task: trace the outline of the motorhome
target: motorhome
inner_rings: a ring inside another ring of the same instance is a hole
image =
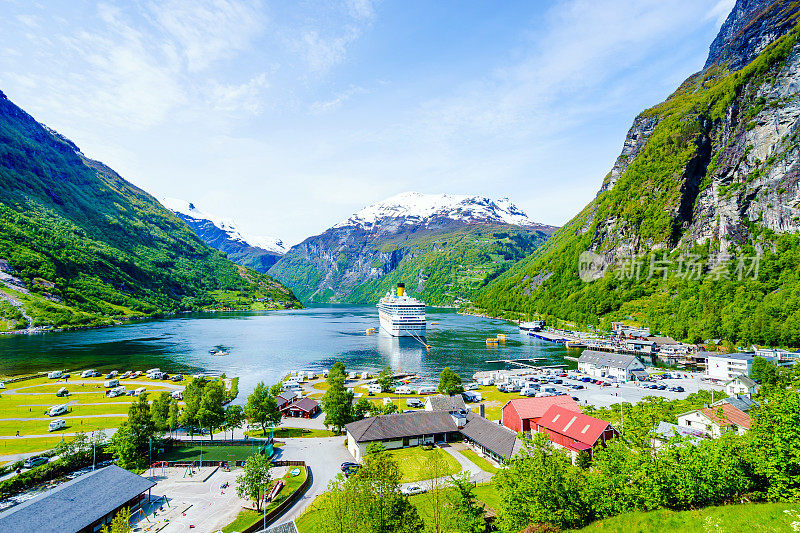
[[[472,391],[464,391],[462,394],[463,398],[464,396],[465,401],[472,402],[479,402],[483,399],[480,393]]]
[[[171,393],[171,397],[177,400],[182,400],[182,391],[178,390],[179,391],[174,391]]]
[[[360,374],[361,379],[368,379],[370,378],[370,374],[367,372],[365,371]]]
[[[95,371],[95,369],[87,369],[82,372],[80,376],[82,378],[89,378],[93,376]]]
[[[107,388],[114,388],[119,386],[119,380],[115,379],[110,379],[104,382],[104,387]]]
[[[50,432],[65,428],[66,426],[66,421],[63,419],[57,419],[51,421],[48,426],[48,431]]]
[[[160,368],[153,368],[146,371],[146,374],[160,373],[161,372]]]
[[[423,394],[433,394],[436,392],[436,388],[432,386],[424,386],[419,388],[418,393],[418,394],[422,395]]]
[[[479,385],[484,386],[490,386],[494,384],[494,379],[490,377],[486,377],[478,380],[477,381]]]
[[[69,395],[69,391],[65,388],[67,387],[63,387],[59,389],[56,394],[57,397],[64,397]]]
[[[368,386],[368,392],[372,394],[379,394],[383,392],[383,389],[381,385],[377,383],[373,383]]]
[[[106,379],[112,379],[117,377],[118,375],[118,371],[114,370],[113,370],[106,375]]]
[[[47,415],[52,417],[57,416],[68,413],[67,412],[67,406],[65,405],[57,405],[49,408],[48,412],[47,410]]]
[[[406,401],[406,405],[411,408],[422,408],[424,405],[420,399],[416,398],[407,398]]]
[[[412,394],[412,390],[411,387],[406,385],[402,385],[395,388],[395,393],[398,394]]]
[[[118,386],[108,391],[107,391],[106,395],[111,398],[126,395],[126,388],[123,386]]]
[[[467,391],[478,390],[480,387],[479,383],[473,382],[472,383],[468,383],[463,386],[464,390]]]
[[[145,387],[141,387],[134,390],[134,396],[139,396],[147,391]]]
[[[49,372],[48,375],[47,375],[49,379],[60,379],[62,376],[62,371],[51,371],[53,372]]]

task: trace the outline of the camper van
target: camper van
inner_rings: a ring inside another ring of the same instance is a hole
[[[478,380],[477,381],[479,385],[484,386],[490,386],[494,384],[494,379],[490,377],[486,377]]]
[[[107,388],[114,388],[119,386],[119,380],[115,379],[110,379],[104,382],[104,387]]]
[[[470,382],[472,383],[468,383],[463,386],[464,390],[469,391],[477,390],[481,387],[480,386],[479,384],[475,382]]]
[[[147,370],[146,374],[160,373],[161,372],[160,368],[154,368]]]
[[[411,408],[422,408],[423,404],[421,400],[417,398],[407,398],[406,401],[406,405]]]
[[[466,402],[479,402],[483,399],[480,393],[472,391],[466,391],[461,394]]]
[[[436,388],[432,386],[424,386],[419,388],[418,393],[419,394],[421,395],[426,394],[433,394],[436,392]]]
[[[117,377],[118,375],[118,371],[114,370],[113,370],[106,375],[106,379],[112,379]]]
[[[411,387],[406,385],[402,385],[395,388],[395,393],[398,394],[412,394],[412,390]]]
[[[134,396],[139,396],[147,391],[145,387],[141,387],[134,390]]]
[[[89,378],[93,376],[95,371],[94,369],[87,369],[82,372],[80,376],[82,378]]]
[[[106,392],[106,395],[111,398],[121,396],[126,394],[126,388],[123,386],[118,386]]]
[[[373,383],[368,386],[368,392],[371,394],[379,394],[383,392],[383,389],[381,385],[377,383]]]
[[[66,421],[63,419],[57,419],[51,421],[48,426],[48,430],[49,432],[56,431],[62,429],[66,427]]]
[[[68,413],[67,412],[67,406],[65,405],[55,405],[57,406],[53,406],[47,411],[47,415],[52,417],[57,416]]]
[[[370,374],[367,372],[365,371],[360,374],[361,379],[368,379],[370,378]]]
[[[60,379],[62,376],[62,371],[53,371],[48,373],[48,378],[51,379]]]
[[[56,394],[57,397],[64,397],[69,395],[69,391],[65,388],[67,387],[63,387],[59,389]]]
[[[179,391],[174,391],[171,393],[171,397],[177,400],[182,400],[182,391],[178,390]]]

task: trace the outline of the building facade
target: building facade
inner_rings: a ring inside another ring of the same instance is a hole
[[[592,350],[584,350],[578,360],[578,370],[586,374],[595,378],[603,378],[612,377],[618,380],[625,381],[629,381],[632,377],[632,371],[645,371],[645,366],[636,356],[616,353],[611,353]]]

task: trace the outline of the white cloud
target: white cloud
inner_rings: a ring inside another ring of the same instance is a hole
[[[262,73],[241,84],[221,84],[215,81],[211,85],[209,103],[213,108],[224,111],[234,112],[243,111],[255,114],[259,113],[265,108],[264,92],[269,86],[266,73]]]
[[[345,90],[335,94],[333,98],[327,100],[317,101],[313,102],[310,106],[310,112],[313,114],[318,114],[330,112],[338,109],[346,102],[354,96],[368,93],[369,91],[363,87],[357,86],[353,86]]]
[[[706,20],[714,20],[717,27],[721,26],[735,5],[735,0],[720,0],[706,13]]]

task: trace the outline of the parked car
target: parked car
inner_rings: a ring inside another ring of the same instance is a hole
[[[28,458],[23,465],[25,468],[32,468],[49,462],[49,458],[41,456],[36,456]]]
[[[361,466],[357,463],[351,462],[343,462],[340,467],[342,471],[344,471],[349,468],[358,468]]]
[[[672,387],[671,391],[672,390],[675,392],[685,392],[685,389],[681,386],[674,386],[676,387]]]
[[[663,384],[659,385],[657,387],[658,390],[666,390],[667,388],[667,386]]]
[[[401,487],[400,492],[404,495],[411,495],[420,494],[426,491],[421,486],[417,485],[409,485],[411,486]]]
[[[416,398],[409,398],[405,400],[408,407],[415,408],[421,408],[423,407],[423,403],[420,399]]]
[[[106,375],[106,379],[112,379],[118,376],[118,371],[114,370],[113,370]]]

